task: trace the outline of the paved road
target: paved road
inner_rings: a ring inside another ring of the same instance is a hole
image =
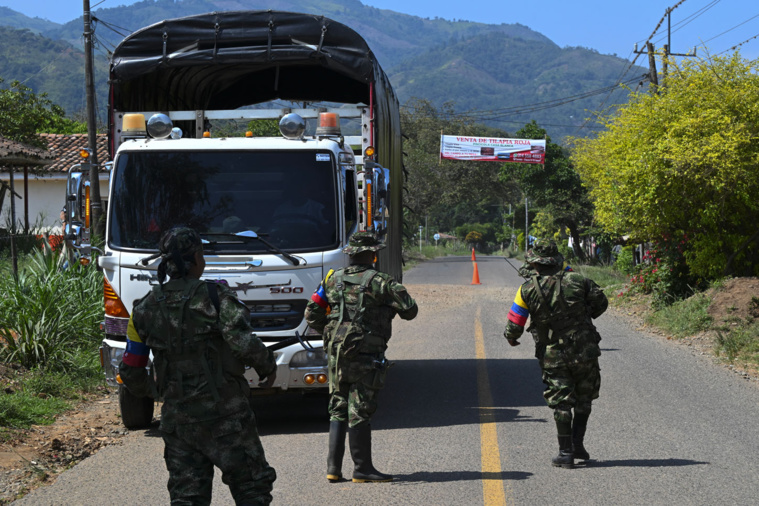
[[[549,459],[558,452],[552,415],[542,399],[542,384],[529,335],[522,346],[510,348],[502,337],[507,308],[521,279],[503,258],[478,258],[479,285],[471,286],[473,267],[469,257],[441,259],[420,265],[407,273],[404,282],[420,304],[420,316],[412,322],[397,321],[388,356],[395,362],[374,423],[375,462],[380,470],[396,474],[396,481],[388,484],[328,484],[325,479],[327,428],[322,399],[271,399],[257,403],[260,430],[269,461],[279,473],[273,497],[278,504],[384,505],[571,504],[665,504],[670,505],[757,504],[759,388],[672,343],[632,328],[610,311],[596,321],[602,336],[602,389],[589,424],[586,446],[594,459],[588,466],[571,470],[552,468]],[[166,473],[162,460],[162,443],[155,430],[130,432],[122,446],[109,446],[62,475],[54,485],[35,491],[16,503],[26,505],[100,505],[108,502],[126,505],[167,504]],[[229,492],[217,476],[213,505],[233,505]]]

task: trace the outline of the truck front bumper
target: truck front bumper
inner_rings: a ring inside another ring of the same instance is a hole
[[[294,389],[313,390],[324,389],[328,388],[327,363],[327,357],[320,343],[314,343],[314,351],[305,350],[300,344],[295,344],[289,347],[274,352],[275,360],[277,364],[277,376],[272,389],[263,389],[258,386],[259,379],[254,369],[246,368],[245,377],[252,389],[273,391]],[[118,387],[118,369],[126,346],[125,342],[106,339],[101,342],[100,351],[101,366],[104,370],[106,382],[110,387]]]

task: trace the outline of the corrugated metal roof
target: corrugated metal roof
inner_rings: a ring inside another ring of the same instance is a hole
[[[0,166],[4,171],[8,171],[5,166],[13,165],[14,166],[36,166],[49,164],[53,162],[53,155],[48,151],[44,149],[31,146],[0,136]]]

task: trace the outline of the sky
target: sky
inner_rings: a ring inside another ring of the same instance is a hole
[[[423,17],[473,21],[492,24],[519,23],[541,33],[560,46],[581,46],[597,50],[600,54],[613,54],[631,61],[635,56],[633,49],[637,42],[640,51],[661,20],[661,25],[651,40],[658,49],[667,42],[667,9],[673,7],[670,16],[671,53],[688,53],[697,45],[699,55],[704,55],[704,46],[713,55],[729,51],[731,47],[747,41],[738,48],[743,57],[751,59],[759,58],[759,0],[640,0],[632,1],[610,0],[544,0],[531,2],[507,0],[361,0],[365,5]],[[83,3],[78,0],[0,0],[0,4],[27,15],[61,23],[75,19],[81,12]],[[90,0],[92,10],[131,4],[138,0]],[[640,56],[637,63],[644,64],[645,56]]]

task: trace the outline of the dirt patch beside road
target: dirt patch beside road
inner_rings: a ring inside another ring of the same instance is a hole
[[[5,436],[7,440],[0,444],[0,505],[9,503],[36,487],[52,483],[59,474],[107,445],[120,444],[120,439],[129,432],[122,425],[119,412],[117,395],[109,391],[91,397],[74,409],[59,416],[53,424],[34,426],[30,429],[13,431]]]

